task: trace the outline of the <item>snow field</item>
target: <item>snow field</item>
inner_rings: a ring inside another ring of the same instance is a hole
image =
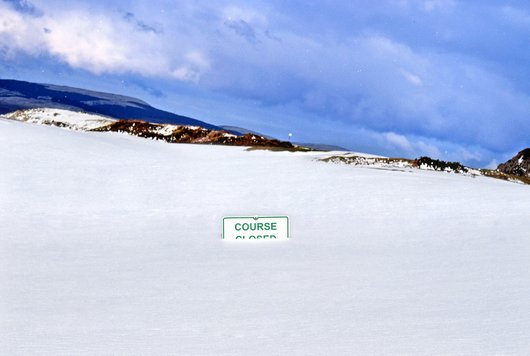
[[[530,349],[530,258],[529,224],[530,187],[488,178],[416,170],[401,172],[316,162],[321,153],[250,151],[237,147],[170,144],[114,133],[85,133],[0,119],[0,354],[18,355],[169,354],[251,355],[452,354],[527,354]],[[220,239],[222,216],[284,214],[290,217],[292,237],[289,241],[256,244],[226,243]]]

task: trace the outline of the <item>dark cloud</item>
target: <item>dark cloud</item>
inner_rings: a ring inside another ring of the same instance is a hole
[[[137,18],[134,13],[130,12],[126,12],[123,16],[123,17],[126,21],[134,24],[137,30],[144,32],[149,32],[157,34],[161,34],[164,32],[163,31],[160,26],[156,25],[150,25],[138,19]]]
[[[239,19],[237,20],[228,20],[224,23],[227,27],[240,36],[244,38],[249,42],[254,43],[257,41],[256,34],[255,30],[244,20]]]
[[[12,5],[14,9],[21,13],[22,13],[34,16],[38,16],[42,15],[42,12],[30,2],[26,0],[2,0]]]

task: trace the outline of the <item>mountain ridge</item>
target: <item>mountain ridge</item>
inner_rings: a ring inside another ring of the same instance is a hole
[[[51,108],[85,112],[109,117],[117,119],[127,119],[142,120],[157,123],[199,126],[214,130],[222,130],[220,127],[200,120],[158,109],[153,107],[144,101],[140,99],[123,95],[96,91],[73,87],[51,84],[35,83],[10,79],[0,79],[0,115],[20,110],[40,108]]]

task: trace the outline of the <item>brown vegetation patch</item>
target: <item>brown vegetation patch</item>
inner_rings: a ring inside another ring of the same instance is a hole
[[[162,140],[172,143],[186,143],[209,144],[244,146],[261,146],[283,148],[290,149],[295,147],[289,142],[281,141],[273,139],[268,139],[258,135],[246,134],[242,136],[237,136],[222,130],[210,130],[199,127],[181,126],[176,126],[169,135],[167,131],[163,133],[164,125],[160,124],[155,124],[139,120],[120,120],[92,130],[93,131],[101,131],[124,132],[141,137]]]
[[[525,184],[529,184],[530,186],[530,177],[526,176],[521,176],[512,174],[508,174],[497,170],[493,170],[483,169],[481,171],[483,175],[489,177],[508,181],[512,181],[519,182]]]
[[[274,152],[305,152],[316,151],[316,150],[309,148],[301,146],[295,146],[293,145],[292,147],[288,147],[268,146],[253,146],[246,149],[248,151],[253,151],[262,150]]]
[[[163,139],[164,136],[155,132],[159,125],[152,124],[144,121],[136,120],[119,120],[104,126],[96,128],[91,131],[100,131],[123,132],[131,134],[136,136],[157,139]]]

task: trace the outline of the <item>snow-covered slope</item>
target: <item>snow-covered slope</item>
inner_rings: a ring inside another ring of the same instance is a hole
[[[250,151],[237,147],[169,144],[116,133],[78,132],[0,119],[0,355],[186,354],[233,355],[472,354],[528,354],[530,350],[530,233],[529,229],[530,187],[487,178],[417,170],[392,171],[320,162],[324,153]],[[292,238],[287,242],[252,244],[228,243],[221,239],[221,219],[225,215],[289,214]]]
[[[36,109],[21,110],[3,115],[6,118],[31,123],[69,128],[69,129],[85,131],[91,130],[105,126],[117,121],[117,120],[97,115],[60,109],[48,108],[40,108]]]

